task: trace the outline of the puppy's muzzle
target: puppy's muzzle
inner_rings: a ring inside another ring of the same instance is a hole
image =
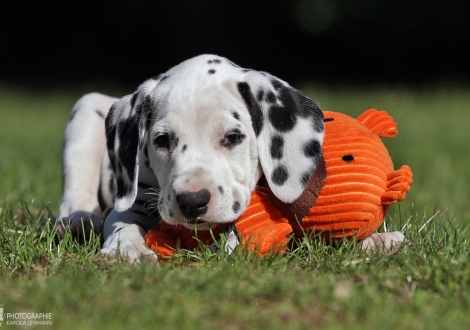
[[[210,192],[206,189],[202,189],[196,192],[184,192],[176,195],[176,202],[183,216],[189,220],[196,220],[197,217],[204,215],[207,211],[211,196]]]

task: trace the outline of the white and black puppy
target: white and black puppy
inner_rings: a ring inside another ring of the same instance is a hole
[[[301,195],[320,158],[324,135],[323,114],[317,103],[279,79],[267,73],[241,68],[225,58],[214,55],[202,55],[181,63],[165,73],[146,81],[132,94],[118,100],[99,94],[89,94],[80,99],[75,106],[66,129],[63,158],[64,191],[58,217],[58,226],[63,230],[64,224],[81,230],[80,219],[94,221],[98,231],[100,224],[97,220],[104,207],[115,206],[103,226],[103,253],[113,256],[117,251],[133,260],[142,255],[156,256],[145,245],[143,237],[159,218],[171,224],[182,224],[191,228],[208,229],[215,224],[232,222],[242,214],[250,202],[250,197],[260,177],[264,174],[273,193],[283,202],[292,202]]]

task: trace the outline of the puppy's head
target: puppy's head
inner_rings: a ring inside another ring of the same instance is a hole
[[[316,103],[303,95],[283,81],[266,73],[241,68],[224,58],[213,55],[201,55],[182,63],[163,74],[142,84],[134,94],[126,96],[114,104],[106,120],[106,128],[108,150],[117,183],[116,210],[121,211],[130,208],[136,199],[140,156],[142,149],[146,146],[150,167],[157,179],[160,191],[157,204],[160,215],[168,223],[185,225],[191,228],[207,229],[214,223],[232,222],[244,212],[250,201],[251,194],[263,172],[274,194],[283,202],[292,202],[300,196],[316,166],[320,156],[324,133],[322,112]]]

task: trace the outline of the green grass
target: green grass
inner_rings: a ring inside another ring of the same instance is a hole
[[[53,325],[45,328],[64,329],[110,328],[229,329],[467,329],[470,325],[470,264],[468,235],[470,170],[466,166],[470,160],[470,153],[466,139],[470,118],[466,113],[470,98],[465,89],[430,88],[423,90],[391,89],[329,89],[309,86],[303,90],[321,103],[322,108],[357,116],[367,108],[387,109],[399,124],[400,135],[386,142],[396,168],[404,164],[411,165],[415,181],[405,201],[392,208],[386,222],[388,230],[403,229],[408,242],[394,253],[366,255],[355,241],[331,247],[316,239],[304,239],[296,249],[283,256],[260,259],[240,249],[230,256],[205,249],[196,253],[182,253],[177,263],[159,267],[145,261],[140,266],[132,266],[120,261],[111,262],[100,257],[98,238],[93,238],[82,246],[69,239],[58,240],[45,207],[50,201],[52,210],[56,212],[61,194],[60,157],[63,132],[68,114],[78,94],[56,93],[33,95],[29,92],[0,91],[0,305],[4,305],[4,313],[23,312],[52,313]]]

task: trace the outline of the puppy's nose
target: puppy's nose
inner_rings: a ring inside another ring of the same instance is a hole
[[[206,213],[208,209],[208,204],[210,200],[211,196],[210,192],[206,189],[202,189],[196,192],[184,192],[176,195],[176,201],[179,208],[181,212],[186,218],[191,219],[195,218],[202,215]]]

